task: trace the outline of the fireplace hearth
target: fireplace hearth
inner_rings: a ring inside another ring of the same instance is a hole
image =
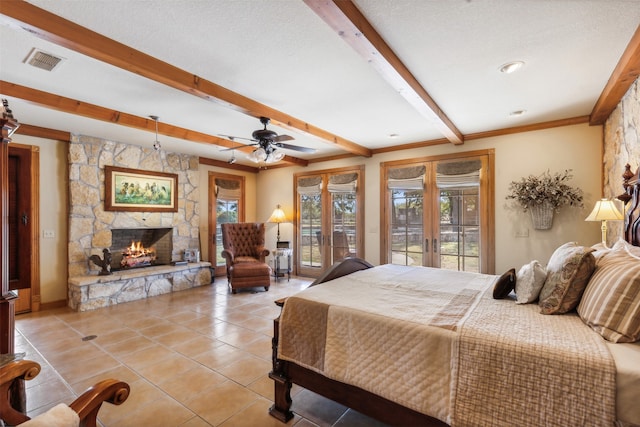
[[[172,246],[173,228],[126,228],[122,229],[112,229],[112,246],[109,248],[112,254],[112,258],[111,267],[112,271],[161,265],[167,265],[171,263],[172,259]]]

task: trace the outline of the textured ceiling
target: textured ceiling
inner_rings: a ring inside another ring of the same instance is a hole
[[[435,126],[416,111],[380,74],[303,1],[293,0],[145,0],[113,1],[29,0],[34,5],[284,113],[370,149],[443,138]],[[354,0],[357,7],[462,134],[474,133],[589,115],[640,21],[640,0]],[[225,134],[248,137],[261,126],[257,120],[225,104],[200,98],[83,55],[40,38],[16,26],[0,15],[0,75],[2,80],[141,117],[157,114],[161,122],[212,135]],[[8,96],[16,118],[23,123],[149,146],[156,137],[148,132],[61,112]],[[287,151],[289,155],[306,159],[346,153],[335,145],[295,130],[270,126],[274,131],[294,136],[292,143],[318,149],[314,155]],[[160,135],[164,148],[224,160],[230,156],[217,146],[191,142]],[[34,47],[66,59],[53,73],[37,69],[22,62]],[[525,60],[525,67],[510,76],[497,72],[500,65],[513,60]],[[510,111],[527,110],[523,116],[510,117]]]

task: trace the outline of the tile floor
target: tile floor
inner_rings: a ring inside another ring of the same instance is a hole
[[[60,309],[16,316],[16,352],[26,352],[26,358],[41,363],[42,371],[35,379],[26,383],[28,414],[34,416],[61,402],[69,403],[91,385],[105,378],[116,378],[127,382],[131,388],[130,396],[124,404],[115,406],[105,403],[99,413],[99,421],[104,426],[180,426],[189,427],[212,426],[285,426],[267,413],[273,399],[273,385],[268,376],[271,366],[272,321],[279,313],[275,300],[295,293],[307,287],[311,280],[293,277],[289,282],[282,279],[273,283],[268,292],[259,289],[232,294],[227,291],[226,279],[218,277],[212,285],[82,313]],[[378,422],[294,385],[292,390],[295,418],[286,425],[299,427],[318,426],[384,426]],[[97,337],[88,341],[81,339],[92,335]]]

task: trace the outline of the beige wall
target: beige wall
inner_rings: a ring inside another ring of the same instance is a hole
[[[293,210],[293,173],[298,172],[361,164],[365,164],[365,258],[374,264],[380,264],[380,232],[379,227],[380,197],[379,166],[381,162],[434,155],[494,148],[496,157],[495,186],[496,228],[496,272],[500,273],[512,267],[517,268],[533,259],[538,259],[545,265],[555,248],[568,241],[577,241],[582,244],[591,245],[599,241],[599,225],[583,221],[601,194],[602,127],[589,127],[585,124],[503,136],[468,142],[461,146],[444,145],[377,155],[370,158],[354,158],[322,163],[314,163],[307,167],[281,168],[264,171],[259,174],[257,190],[257,217],[267,219],[276,204],[281,204],[289,216]],[[544,231],[533,230],[529,217],[521,211],[507,207],[506,198],[509,182],[531,174],[539,174],[548,169],[553,172],[572,168],[574,176],[572,183],[583,189],[585,194],[585,209],[564,208],[555,216],[553,229]],[[293,224],[281,225],[282,240],[293,240]],[[267,241],[276,242],[275,227],[267,227]],[[529,237],[515,238],[516,231],[528,231]]]

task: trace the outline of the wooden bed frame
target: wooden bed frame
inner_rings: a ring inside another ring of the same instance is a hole
[[[292,401],[290,391],[293,383],[378,420],[391,425],[448,426],[444,422],[413,410],[354,386],[336,381],[291,362],[278,359],[277,352],[279,329],[279,317],[274,322],[274,333],[272,342],[273,352],[273,369],[269,376],[274,381],[275,387],[274,404],[269,411],[272,416],[286,423],[294,416],[291,410]],[[631,204],[626,208],[624,232],[623,238],[634,246],[640,246],[640,181],[638,172],[625,175],[625,193],[617,198]],[[346,275],[359,270],[374,267],[366,261],[356,258],[349,258],[335,265],[325,274],[314,282],[311,286]],[[284,299],[275,302],[282,308]]]

